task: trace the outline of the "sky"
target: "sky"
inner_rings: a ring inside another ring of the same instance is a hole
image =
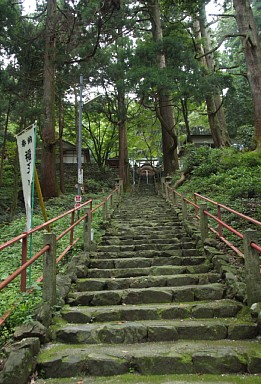
[[[33,12],[35,8],[35,5],[36,1],[34,0],[23,0],[24,12],[26,14],[30,12]],[[206,10],[207,14],[212,13],[218,12],[217,11],[218,8],[215,7],[214,0],[211,0],[209,4],[207,5]]]
[[[33,12],[35,9],[36,4],[35,0],[23,0],[24,13],[26,14],[30,12]]]

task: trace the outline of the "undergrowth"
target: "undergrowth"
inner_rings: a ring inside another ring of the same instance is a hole
[[[185,154],[181,161],[182,166],[180,172],[184,172],[188,175],[183,185],[178,188],[179,192],[186,194],[189,198],[193,198],[193,193],[196,192],[233,208],[260,221],[261,221],[261,151],[242,152],[232,148],[213,149],[209,147],[205,146],[197,148],[193,145],[187,145],[185,149]],[[179,174],[174,176],[174,182],[178,180]]]
[[[0,337],[0,348],[12,336],[15,327],[31,320],[34,309],[40,301],[42,294],[41,284],[36,284],[36,280],[42,275],[42,256],[27,270],[27,289],[33,288],[31,293],[20,293],[20,278],[19,276],[0,292],[0,318],[11,310],[11,313],[1,328]],[[0,281],[4,280],[21,265],[21,243],[17,242],[12,246],[1,251],[0,275]],[[49,200],[46,204],[48,219],[52,219],[73,208],[74,206],[74,194],[69,194],[54,198]],[[25,228],[26,221],[24,216],[20,216],[8,224],[1,226],[0,237],[0,244],[4,243],[9,240],[21,234]],[[74,239],[80,238],[73,248],[58,264],[58,271],[63,272],[66,268],[66,264],[71,260],[72,255],[83,250],[83,222],[74,228]],[[28,246],[28,258],[38,252],[43,246],[43,230],[33,234]],[[93,213],[92,226],[94,233],[94,240],[98,241],[101,234],[100,225],[102,221],[102,207]],[[51,225],[51,232],[58,235],[71,225],[71,215],[68,216]],[[33,223],[32,228],[44,223],[40,207],[36,204],[33,217]],[[57,258],[61,253],[69,244],[69,240],[70,232],[57,242]],[[109,193],[104,191],[92,196],[93,202],[93,207],[97,206]],[[90,196],[83,196],[83,202],[89,200]],[[81,210],[81,217],[83,213]]]

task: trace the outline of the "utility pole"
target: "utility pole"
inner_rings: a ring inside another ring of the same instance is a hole
[[[78,136],[78,166],[77,171],[78,169],[78,187],[77,189],[79,197],[81,194],[81,187],[83,184],[83,178],[82,159],[82,115],[83,103],[82,99],[83,89],[83,75],[80,75],[80,91],[79,110],[79,117]]]

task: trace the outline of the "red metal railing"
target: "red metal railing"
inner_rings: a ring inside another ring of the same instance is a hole
[[[246,225],[250,223],[258,230],[261,226],[261,222],[248,216],[236,211],[233,209],[223,204],[221,204],[197,193],[193,193],[193,201],[190,201],[189,199],[178,192],[167,183],[163,182],[163,192],[165,193],[168,200],[173,200],[174,204],[179,205],[185,204],[189,208],[193,211],[194,217],[200,219],[198,214],[200,207],[201,201],[210,205],[210,207],[206,207],[203,211],[205,215],[217,224],[217,229],[210,225],[208,227],[210,231],[220,238],[223,242],[240,256],[244,258],[244,255],[240,248],[237,244],[233,244],[232,240],[229,239],[229,236],[225,236],[224,229],[225,229],[231,234],[236,236],[236,238],[242,240],[243,238],[243,233],[239,230],[233,227],[228,222],[228,218],[223,217],[231,214],[238,219],[243,220],[243,222],[238,226],[245,229]],[[261,245],[256,243],[252,242],[250,246],[259,252],[261,252]],[[217,209],[216,210],[216,214],[213,213],[213,208]]]
[[[31,265],[43,255],[49,249],[49,245],[44,246],[28,260],[27,261],[28,245],[30,236],[48,228],[53,224],[60,221],[60,220],[71,216],[70,225],[59,234],[56,238],[57,242],[62,239],[65,235],[69,233],[69,243],[58,257],[57,256],[56,263],[58,264],[77,242],[79,238],[74,239],[74,228],[77,226],[87,218],[88,214],[90,214],[91,220],[94,212],[98,210],[100,207],[105,206],[107,212],[107,202],[110,201],[110,208],[112,208],[113,200],[113,195],[119,195],[121,191],[121,187],[119,186],[114,189],[112,193],[96,206],[92,208],[93,201],[90,199],[84,203],[42,224],[37,226],[30,230],[0,245],[0,252],[3,250],[8,248],[17,243],[21,242],[21,266],[10,274],[7,278],[0,283],[0,291],[7,287],[8,285],[20,275],[21,276],[20,289],[21,292],[28,292],[27,281],[27,268]],[[75,213],[79,211],[79,215],[83,208],[88,208],[88,212],[86,212],[76,220],[75,219]],[[9,311],[0,318],[0,326],[1,326],[10,313]],[[42,281],[42,276],[37,279],[37,283]]]

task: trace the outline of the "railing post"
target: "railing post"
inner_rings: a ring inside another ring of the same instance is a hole
[[[70,232],[70,245],[73,244],[74,232],[74,228],[72,228]],[[71,227],[74,223],[75,219],[75,211],[73,211],[71,217]]]
[[[260,269],[259,252],[250,246],[252,242],[257,242],[257,235],[256,237],[257,232],[250,229],[244,231],[243,237],[244,251],[245,261],[246,277],[245,282],[246,280],[247,301],[249,306],[255,303],[261,302],[261,278]]]
[[[107,220],[108,213],[107,206],[107,199],[105,199],[103,206],[103,219],[105,223]]]
[[[120,195],[123,193],[123,181],[121,178],[119,181]]]
[[[221,223],[220,223],[218,223],[218,232],[220,238],[223,234],[222,225]],[[220,221],[222,217],[221,216],[221,208],[219,204],[218,205],[218,218]]]
[[[112,214],[113,211],[113,193],[111,193],[110,200],[110,210]]]
[[[45,253],[43,258],[44,262],[43,269],[43,301],[48,303],[50,306],[54,306],[56,303],[56,238],[55,234],[49,233],[44,234],[44,245],[49,245],[49,249]]]
[[[201,205],[200,203],[200,231],[201,235],[202,243],[204,243],[204,241],[208,236],[208,216],[203,211],[207,209],[207,205],[206,203],[202,203]]]
[[[161,177],[161,183],[162,195],[164,198],[165,188],[165,181],[164,177]]]
[[[169,200],[169,190],[172,179],[172,177],[168,175],[165,178],[165,196],[167,203]]]
[[[21,263],[22,265],[26,263],[27,259],[27,252],[28,236],[27,236],[22,239],[22,258]],[[21,274],[21,288],[20,286],[21,292],[26,292],[26,284],[27,274],[27,270],[25,269]]]
[[[165,184],[165,198],[167,202],[168,200],[169,196],[169,192],[168,194],[169,190],[168,192],[169,185],[166,181]]]
[[[184,220],[187,220],[188,215],[187,214],[187,203],[185,199],[186,197],[183,193],[182,198],[182,215]]]
[[[172,191],[172,200],[173,206],[176,206],[177,204],[177,198],[174,188]]]
[[[199,215],[198,214],[198,208],[196,207],[197,205],[197,197],[195,193],[194,192],[194,197],[195,211],[195,216]]]
[[[85,215],[84,221],[83,223],[84,227],[83,234],[84,247],[84,251],[89,251],[91,246],[91,220],[92,222],[91,213],[91,209],[87,208],[86,208],[84,213]]]

